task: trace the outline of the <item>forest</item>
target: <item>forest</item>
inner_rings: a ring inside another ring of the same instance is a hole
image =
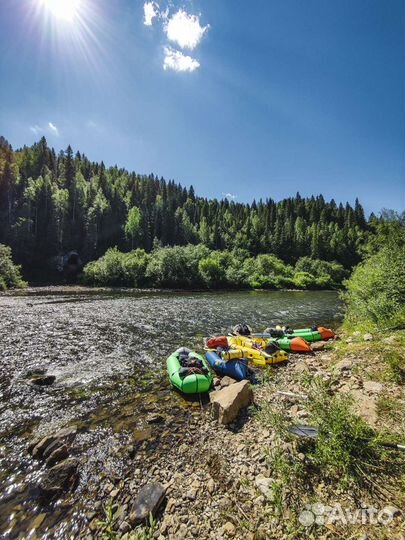
[[[219,200],[199,197],[191,186],[187,188],[171,180],[167,181],[152,174],[147,176],[93,162],[79,152],[74,153],[70,146],[57,154],[44,137],[34,145],[14,150],[4,137],[0,137],[0,243],[10,247],[15,262],[21,266],[25,278],[40,280],[52,280],[57,258],[71,251],[77,252],[84,265],[108,254],[109,259],[131,252],[149,268],[143,281],[154,286],[174,282],[157,276],[159,262],[181,253],[169,247],[183,248],[182,257],[198,255],[200,285],[210,287],[215,280],[215,272],[232,274],[232,266],[245,266],[240,279],[221,278],[224,285],[276,287],[290,284],[299,288],[335,286],[352,267],[359,263],[375,217],[366,220],[361,203],[357,199],[354,205],[326,201],[322,195],[305,198],[297,195],[277,202],[270,198],[246,204],[225,199]],[[100,274],[93,262],[84,275],[89,282],[101,282]],[[284,278],[276,284],[267,274],[274,275],[274,265],[285,263]],[[184,284],[181,279],[173,279],[175,283]]]

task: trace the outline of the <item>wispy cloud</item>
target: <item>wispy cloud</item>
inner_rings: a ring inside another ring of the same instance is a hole
[[[180,51],[178,51],[170,47],[164,47],[164,61],[163,66],[164,70],[173,70],[177,72],[192,72],[197,69],[201,65],[198,61],[190,56],[184,54]]]
[[[57,127],[52,122],[48,122],[48,128],[50,132],[57,136],[59,135],[59,131]]]
[[[38,135],[44,131],[40,126],[36,125],[32,126],[29,127],[30,131],[34,133],[36,135]]]
[[[143,7],[144,11],[144,25],[148,26],[152,26],[153,22],[153,19],[158,16],[160,12],[158,3],[151,1],[147,1],[149,2],[145,2]]]
[[[191,50],[195,49],[202,39],[204,35],[209,29],[209,25],[201,26],[200,21],[200,16],[188,14],[187,12],[181,9],[169,18],[164,26],[164,30],[169,40],[175,43],[182,48],[187,48]]]
[[[36,124],[32,126],[29,127],[30,131],[36,135],[38,136],[38,135],[46,133],[54,135],[59,136],[59,131],[55,124],[51,122],[48,122],[46,126],[43,127]]]
[[[235,200],[237,197],[237,195],[230,193],[224,193],[223,191],[222,195],[226,198],[230,200]]]

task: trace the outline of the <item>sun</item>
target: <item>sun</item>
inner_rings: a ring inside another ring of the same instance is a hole
[[[74,22],[74,20],[78,18],[82,6],[83,0],[39,0],[40,6],[49,13],[48,14],[61,21],[69,23]]]

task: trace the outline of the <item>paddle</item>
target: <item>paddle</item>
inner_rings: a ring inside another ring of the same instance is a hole
[[[289,432],[295,435],[313,439],[317,438],[319,434],[318,428],[313,426],[303,425],[293,425],[288,428]],[[398,444],[394,443],[380,441],[376,441],[376,444],[387,448],[394,449],[402,451],[405,451],[405,445]]]

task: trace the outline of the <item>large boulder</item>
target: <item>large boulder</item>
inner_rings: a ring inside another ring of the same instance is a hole
[[[33,457],[37,459],[43,458],[46,459],[58,448],[66,444],[68,445],[72,443],[77,433],[77,426],[69,426],[71,427],[64,428],[53,434],[42,438],[37,438],[32,441],[28,448]]]
[[[226,425],[233,421],[238,415],[240,410],[253,402],[253,393],[249,381],[244,380],[224,388],[220,391],[211,393],[210,396],[213,417],[218,420],[219,423]]]
[[[43,499],[47,502],[59,496],[64,492],[72,490],[77,486],[78,474],[77,470],[78,466],[78,460],[74,458],[68,458],[55,465],[46,471],[38,486]]]
[[[129,517],[129,521],[131,525],[134,525],[147,520],[150,514],[155,515],[161,504],[165,496],[165,489],[162,484],[156,482],[154,483],[147,484],[141,488],[132,506]]]

